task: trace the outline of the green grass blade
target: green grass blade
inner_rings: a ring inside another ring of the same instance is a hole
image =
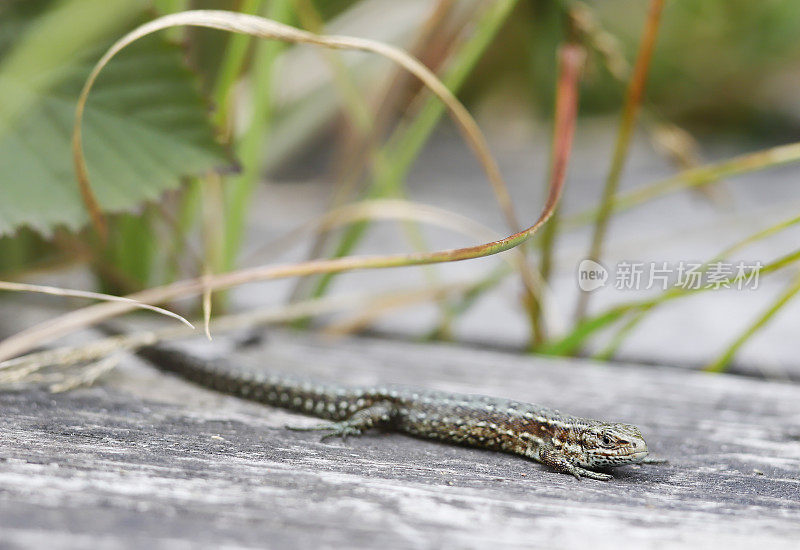
[[[674,287],[656,297],[627,303],[615,306],[610,309],[595,316],[586,318],[575,326],[570,333],[558,340],[550,342],[537,351],[547,354],[564,355],[575,353],[583,346],[589,338],[600,330],[608,327],[628,314],[650,309],[668,300],[690,296],[709,289],[704,287],[687,289],[682,287]],[[758,273],[760,277],[784,268],[800,260],[800,249],[799,249],[762,266]],[[724,282],[729,285],[735,285],[746,279],[746,274],[728,278]],[[706,262],[706,267],[713,262]]]
[[[228,271],[234,268],[239,254],[251,198],[261,174],[261,154],[266,140],[267,132],[272,116],[272,78],[275,61],[282,50],[286,47],[283,42],[260,40],[256,45],[251,73],[253,89],[253,109],[250,119],[250,124],[237,146],[237,155],[242,165],[242,174],[228,179],[225,185],[226,211],[224,226],[223,256],[221,270]],[[290,0],[277,0],[272,3],[268,17],[279,22],[287,22],[292,18],[293,13]]]
[[[721,372],[725,371],[729,363],[736,353],[748,340],[768,323],[800,290],[800,276],[797,276],[789,286],[769,308],[730,345],[727,349],[708,365],[703,370],[710,372]]]
[[[767,238],[779,232],[792,227],[800,223],[800,216],[787,219],[753,234],[727,248],[710,260],[704,263],[699,269],[701,273],[705,272],[709,265],[723,260],[738,251],[754,243]],[[670,293],[664,293],[661,297],[649,306],[641,309],[617,332],[605,349],[598,354],[595,358],[604,359],[611,359],[625,339],[641,321],[645,319],[647,314],[672,297]]]

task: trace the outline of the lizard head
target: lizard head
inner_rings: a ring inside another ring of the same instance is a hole
[[[589,468],[614,466],[641,462],[648,454],[647,446],[638,428],[632,425],[617,423],[604,423],[600,422],[586,427],[581,431],[580,440],[583,449],[582,466]]]

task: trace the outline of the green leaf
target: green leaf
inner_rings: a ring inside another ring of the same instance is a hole
[[[26,225],[47,236],[59,224],[75,231],[88,221],[73,170],[70,143],[75,106],[82,85],[92,66],[114,39],[143,19],[142,3],[116,0],[75,0],[57,3],[40,0],[26,0],[7,3],[0,12],[0,236]],[[207,115],[208,110],[198,93],[194,76],[182,65],[180,49],[157,36],[144,39],[123,51],[104,71],[90,97],[86,109],[83,134],[88,166],[99,203],[105,212],[129,211],[179,185],[181,176],[199,173],[230,162],[224,148],[216,142]],[[94,6],[96,18],[90,21],[75,18]],[[57,29],[59,36],[46,49],[47,39],[43,34]]]

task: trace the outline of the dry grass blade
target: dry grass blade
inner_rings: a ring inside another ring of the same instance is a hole
[[[207,280],[218,267],[222,256],[222,242],[218,228],[222,227],[224,216],[222,210],[224,202],[221,179],[218,174],[212,172],[207,175],[206,182],[201,192],[203,211],[202,231],[205,250],[202,271],[203,281]],[[208,340],[212,340],[209,324],[211,316],[212,304],[212,291],[211,287],[204,287],[202,294],[202,302],[203,324],[205,334]]]
[[[199,295],[205,289],[220,290],[251,282],[299,276],[356,270],[430,264],[471,259],[495,254],[511,249],[531,237],[550,217],[560,195],[562,185],[558,182],[552,189],[545,209],[535,223],[525,230],[501,239],[475,246],[424,253],[348,257],[280,265],[260,266],[217,275],[207,278],[194,278],[142,291],[127,297],[135,303],[111,302],[92,306],[71,312],[31,328],[0,342],[0,361],[16,356],[46,341],[134,309],[137,302],[154,303]]]
[[[105,234],[105,224],[97,201],[92,190],[83,152],[81,133],[83,114],[89,94],[100,72],[119,51],[140,38],[158,31],[177,26],[193,26],[210,28],[288,42],[313,44],[332,49],[355,50],[376,53],[397,63],[419,78],[446,105],[484,169],[507,216],[515,220],[512,203],[498,166],[490,152],[484,136],[467,110],[432,72],[420,62],[402,50],[380,42],[355,37],[318,35],[254,15],[214,10],[194,10],[168,15],[154,20],[138,27],[116,42],[95,65],[82,90],[78,100],[73,131],[73,159],[82,195],[96,228],[101,234]]]
[[[202,294],[202,304],[203,322],[204,332],[207,338],[210,342],[212,339],[210,325],[212,305],[212,291],[210,286],[204,284],[204,288]],[[204,282],[207,281],[210,275],[206,273],[203,277]]]
[[[708,164],[680,172],[665,179],[617,195],[612,204],[613,212],[616,213],[627,210],[669,194],[716,182],[725,179],[761,170],[779,167],[788,164],[800,162],[800,141],[745,154],[722,161]],[[570,228],[576,228],[596,220],[600,209],[592,208],[565,218],[563,223]],[[771,181],[767,178],[765,183]]]
[[[380,304],[383,312],[388,309],[382,306],[400,295],[404,299],[394,307],[405,307],[430,299],[431,295],[439,295],[456,292],[466,292],[483,282],[479,281],[443,284],[436,287],[394,289],[389,292],[350,294],[325,297],[288,304],[261,308],[243,313],[227,315],[216,318],[211,325],[214,331],[231,331],[290,321],[300,318],[319,316],[349,311],[371,310]],[[0,385],[16,382],[42,369],[49,367],[69,367],[78,363],[93,362],[114,353],[133,350],[165,340],[190,336],[193,331],[185,327],[171,327],[162,329],[107,337],[76,346],[65,346],[32,353],[0,362]]]
[[[494,240],[501,237],[497,232],[463,215],[437,207],[400,199],[374,199],[365,200],[335,208],[249,253],[248,258],[262,258],[274,251],[284,251],[309,233],[324,233],[339,227],[366,220],[398,220],[413,221],[441,227],[474,238],[478,241]]]
[[[181,327],[166,329],[156,332],[149,331],[128,335],[114,336],[97,340],[78,346],[65,346],[32,353],[5,361],[0,362],[0,385],[17,377],[49,366],[69,366],[81,362],[94,361],[115,352],[130,350],[155,343],[163,338],[184,336],[192,333],[189,329]]]
[[[67,297],[72,297],[92,299],[113,302],[117,302],[127,304],[134,308],[146,309],[178,320],[193,329],[194,327],[187,319],[171,311],[145,303],[140,302],[134,299],[100,293],[40,285],[0,281],[0,290],[30,292]]]
[[[527,229],[504,238],[475,246],[424,253],[350,257],[303,262],[294,264],[260,266],[212,276],[190,279],[142,291],[127,298],[137,302],[158,303],[179,298],[195,296],[209,290],[219,290],[251,282],[298,276],[373,268],[383,268],[466,260],[495,254],[514,248],[532,236],[550,217],[560,197],[563,185],[563,179],[551,181],[551,189],[544,209],[534,224]],[[21,332],[0,343],[0,362],[27,351],[43,342],[131,310],[134,306],[127,303],[114,302],[92,306],[71,312]]]
[[[48,390],[53,393],[59,393],[83,386],[90,386],[101,376],[116,366],[120,359],[121,355],[110,355],[90,364],[78,365],[71,363],[64,369],[60,368],[55,370],[48,369],[51,365],[30,363],[22,367],[0,371],[0,389],[7,389],[18,388],[24,385],[48,383]]]
[[[48,388],[51,393],[63,393],[81,387],[88,387],[94,385],[99,378],[116,367],[121,359],[117,354],[104,358],[94,363],[84,366],[78,374],[63,376],[56,382],[51,383]]]
[[[397,292],[392,292],[374,300],[368,305],[342,320],[330,324],[321,331],[327,336],[340,337],[362,330],[383,316],[400,309],[405,308],[434,299],[438,299],[456,294],[465,294],[479,285],[483,280],[456,282],[449,282],[442,284],[432,285],[416,290]]]

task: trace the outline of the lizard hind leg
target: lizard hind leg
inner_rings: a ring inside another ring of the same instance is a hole
[[[396,412],[393,403],[386,401],[381,401],[354,413],[347,419],[336,422],[329,422],[307,427],[286,426],[286,428],[295,431],[327,431],[331,432],[322,437],[322,441],[335,437],[341,437],[344,441],[349,436],[361,435],[364,431],[374,428],[387,427],[393,420]]]

